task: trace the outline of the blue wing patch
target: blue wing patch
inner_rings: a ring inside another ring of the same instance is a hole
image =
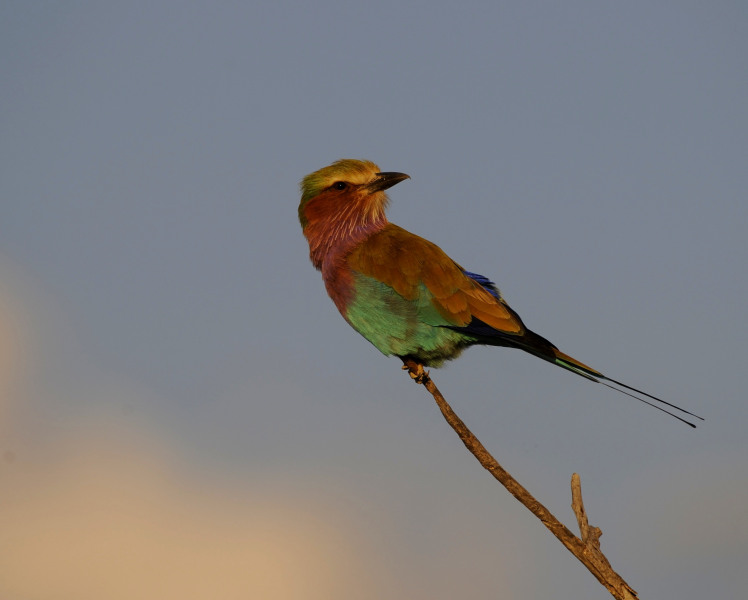
[[[498,300],[501,300],[501,296],[500,292],[495,283],[486,277],[482,275],[464,270],[463,271],[464,274],[475,281],[479,284]]]

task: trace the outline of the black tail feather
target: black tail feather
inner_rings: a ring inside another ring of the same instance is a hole
[[[525,330],[523,335],[519,336],[499,331],[474,318],[467,328],[449,327],[456,330],[469,333],[479,339],[479,343],[520,349],[592,381],[603,385],[653,407],[694,428],[695,424],[654,403],[639,396],[642,396],[702,421],[704,418],[653,395],[608,377],[560,351],[556,346],[546,339],[530,330]]]
[[[700,420],[704,421],[705,419],[676,405],[670,403],[648,393],[630,386],[608,377],[604,376],[605,379],[610,382],[634,392],[638,393],[677,410]],[[622,393],[627,393],[622,390],[617,390]],[[632,393],[627,395],[633,395]]]
[[[626,391],[615,387],[603,381],[596,380],[598,383],[618,392],[624,394],[665,413],[682,422],[694,428],[697,428],[695,424],[655,404]],[[697,418],[703,420],[703,418],[693,414],[669,403],[655,398],[657,400],[684,412]],[[649,397],[653,397],[643,392],[639,392]],[[626,388],[633,389],[620,383]],[[640,390],[634,390],[638,392]]]

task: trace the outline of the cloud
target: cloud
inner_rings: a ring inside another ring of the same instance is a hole
[[[247,485],[183,475],[158,443],[134,443],[125,432],[99,424],[96,433],[56,448],[56,456],[28,463],[20,459],[3,465],[3,507],[0,513],[0,596],[7,598],[72,599],[191,598],[252,598],[305,599],[346,597],[341,592],[355,586],[355,579],[363,580],[361,557],[352,552],[350,535],[339,521],[322,506],[309,505],[258,479]]]
[[[350,524],[323,501],[292,490],[274,474],[216,472],[194,464],[186,447],[148,421],[141,408],[153,399],[147,389],[98,370],[78,350],[74,335],[50,300],[20,268],[0,259],[0,415],[2,442],[0,453],[0,597],[64,600],[155,598],[231,598],[324,599],[345,598],[365,581],[368,557]]]

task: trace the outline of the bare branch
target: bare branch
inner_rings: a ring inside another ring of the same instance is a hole
[[[417,383],[424,385],[434,398],[445,419],[458,435],[468,449],[486,470],[490,472],[509,492],[541,521],[553,534],[597,579],[618,600],[638,600],[636,592],[614,571],[600,549],[599,539],[602,534],[600,529],[589,525],[582,500],[580,479],[576,473],[572,477],[572,506],[580,529],[581,539],[577,537],[539,502],[500,465],[456,414],[444,398],[422,365],[411,359],[404,359],[404,368]]]

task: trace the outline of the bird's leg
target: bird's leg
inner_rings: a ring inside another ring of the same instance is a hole
[[[418,384],[423,384],[429,378],[429,372],[425,370],[423,364],[411,358],[402,357],[403,364],[402,370],[407,370],[411,378]]]

